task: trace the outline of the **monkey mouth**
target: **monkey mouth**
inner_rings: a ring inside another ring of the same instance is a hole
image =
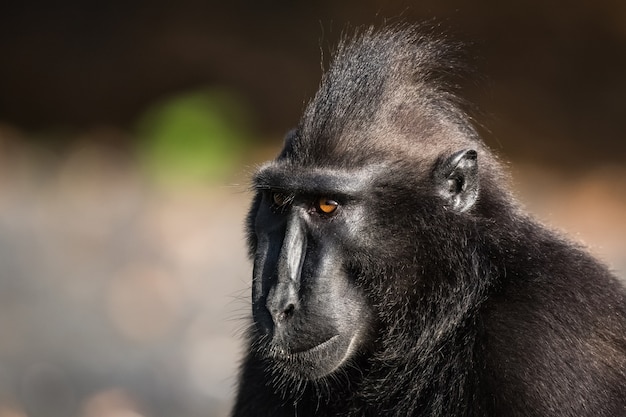
[[[287,360],[294,359],[308,355],[313,355],[321,353],[326,349],[330,349],[332,345],[338,342],[340,337],[340,334],[336,334],[319,343],[312,346],[299,346],[292,348],[286,348],[279,345],[272,346],[270,349],[270,356],[279,359]]]
[[[337,334],[312,347],[306,347],[301,349],[289,350],[275,346],[270,349],[270,355],[273,361],[280,366],[283,371],[295,377],[310,380],[318,379],[327,375],[333,372],[340,367],[351,354],[353,342],[355,337],[348,337]]]
[[[306,348],[298,350],[295,350],[290,353],[293,355],[298,355],[315,354],[321,352],[325,349],[330,348],[333,343],[341,336],[337,334],[328,339],[310,348]]]

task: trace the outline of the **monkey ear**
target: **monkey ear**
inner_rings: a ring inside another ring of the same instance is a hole
[[[456,211],[461,212],[466,211],[472,207],[478,198],[479,182],[478,173],[477,152],[472,149],[466,149],[455,153],[446,159],[436,168],[435,175],[436,185],[438,193],[446,201],[446,206]]]

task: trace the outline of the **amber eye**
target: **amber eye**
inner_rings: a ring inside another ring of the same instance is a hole
[[[286,205],[288,201],[287,200],[287,195],[280,193],[274,192],[276,193],[272,193],[272,200],[274,204],[280,207]]]
[[[324,197],[317,199],[317,208],[319,212],[326,214],[331,214],[336,211],[339,205],[337,201]]]

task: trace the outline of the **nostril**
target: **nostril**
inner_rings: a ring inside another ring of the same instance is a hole
[[[295,305],[293,303],[289,303],[291,304],[288,304],[284,311],[284,314],[287,316],[291,316],[293,313],[295,309]]]
[[[276,320],[278,322],[286,320],[292,316],[295,310],[295,306],[293,303],[289,303],[282,311],[278,310],[273,312]]]

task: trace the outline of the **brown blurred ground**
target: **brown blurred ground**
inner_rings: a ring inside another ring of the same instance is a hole
[[[240,344],[238,336],[244,327],[250,266],[246,259],[242,224],[248,202],[244,186],[231,185],[174,189],[150,188],[127,161],[92,145],[78,148],[59,158],[23,146],[0,133],[0,416],[165,416],[225,416],[231,396]]]

